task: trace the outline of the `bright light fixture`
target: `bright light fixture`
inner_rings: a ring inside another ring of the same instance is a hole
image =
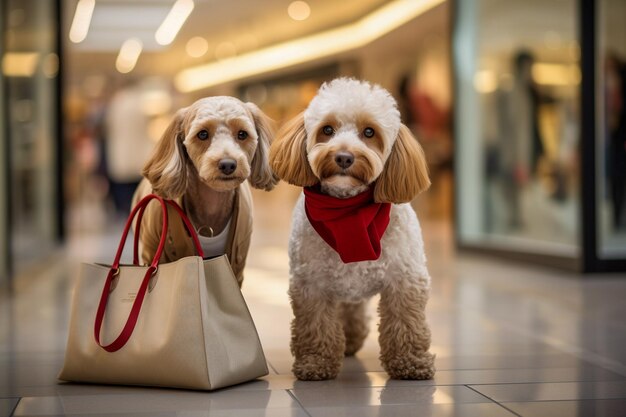
[[[194,4],[193,0],[177,0],[172,7],[172,8],[156,32],[155,37],[156,41],[161,45],[167,45],[171,44],[194,8]]]
[[[534,63],[531,70],[533,79],[537,84],[559,86],[567,86],[578,85],[581,80],[581,75],[579,67],[576,65],[571,65],[547,63]]]
[[[186,51],[188,55],[194,58],[198,58],[203,56],[207,53],[208,49],[208,43],[206,39],[202,37],[197,36],[188,40],[186,47]]]
[[[5,76],[12,77],[32,77],[36,69],[39,57],[39,54],[35,52],[8,52],[4,54],[2,61],[2,71]]]
[[[361,47],[388,33],[445,1],[443,0],[394,0],[354,23],[262,49],[225,60],[193,67],[179,72],[175,78],[175,85],[180,92],[188,92],[210,87],[227,82],[334,55]]]
[[[132,38],[125,41],[121,46],[120,51],[116,60],[116,69],[121,73],[128,73],[133,70],[142,51],[143,45],[140,39]]]
[[[493,71],[486,70],[482,70],[475,73],[473,83],[475,88],[477,92],[484,94],[488,94],[494,92],[498,87],[498,81],[496,75]]]
[[[309,5],[304,1],[299,0],[294,2],[290,3],[287,10],[288,14],[293,20],[300,21],[306,20],[310,15],[311,10]]]
[[[76,7],[74,18],[70,27],[69,38],[72,43],[80,43],[87,37],[95,5],[95,0],[79,0]]]

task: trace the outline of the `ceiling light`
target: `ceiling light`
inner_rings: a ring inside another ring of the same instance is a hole
[[[80,43],[87,37],[95,5],[95,0],[79,0],[77,4],[73,21],[70,29],[69,36],[70,41],[74,43]]]
[[[346,52],[364,46],[440,4],[446,0],[397,0],[389,3],[354,23],[282,43],[225,60],[197,66],[179,72],[175,78],[175,86],[182,92],[189,92],[252,76]]]
[[[131,72],[134,68],[137,62],[138,58],[141,53],[143,46],[142,42],[138,39],[132,38],[125,41],[122,45],[118,56],[116,62],[116,69],[121,73],[127,73]]]
[[[35,52],[23,52],[19,53],[15,52],[8,52],[4,54],[2,61],[2,71],[5,76],[12,77],[31,77],[35,72],[39,57],[39,54]]]
[[[289,5],[287,10],[288,14],[293,20],[300,21],[306,20],[310,15],[311,10],[309,5],[304,1],[297,0],[299,1],[294,1]]]
[[[161,45],[168,45],[173,42],[173,41],[194,8],[194,4],[193,0],[177,0],[163,22],[157,30],[155,36],[156,41]]]
[[[186,45],[186,51],[188,55],[194,58],[198,58],[203,56],[207,53],[208,49],[208,43],[206,39],[198,36],[199,37],[194,37],[189,40]]]

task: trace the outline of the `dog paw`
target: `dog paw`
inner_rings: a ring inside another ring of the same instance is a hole
[[[307,355],[295,360],[292,370],[294,374],[299,380],[308,381],[315,381],[335,379],[339,372],[341,366],[341,362],[333,359],[317,355]]]
[[[423,380],[432,379],[435,373],[434,360],[435,356],[428,352],[427,352],[416,355],[409,355],[387,359],[383,361],[383,366],[384,368],[392,379]]]

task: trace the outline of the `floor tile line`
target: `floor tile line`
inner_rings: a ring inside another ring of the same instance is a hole
[[[10,411],[9,416],[12,417],[13,417],[14,414],[22,398],[20,397],[11,397],[13,398],[17,398],[18,400],[15,404],[12,410]]]
[[[308,417],[312,417],[312,416],[309,412],[303,405],[300,401],[295,395],[292,391],[291,389],[286,389],[287,392],[292,398],[300,407],[305,413]]]
[[[471,386],[467,385],[463,385],[467,388],[484,397],[503,408],[509,412],[519,417],[524,417],[505,406],[501,403],[497,401],[485,394],[475,389]]]

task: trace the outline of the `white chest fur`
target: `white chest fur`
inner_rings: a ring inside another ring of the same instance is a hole
[[[393,205],[390,214],[390,223],[381,241],[382,249],[380,259],[373,261],[367,261],[344,264],[337,253],[318,235],[311,225],[305,213],[303,195],[297,202],[293,215],[291,235],[289,245],[291,284],[304,285],[311,291],[315,291],[341,301],[356,302],[370,297],[381,291],[386,285],[393,285],[399,281],[408,279],[418,281],[421,286],[429,286],[429,277],[427,272],[420,226],[412,207],[408,204]]]

